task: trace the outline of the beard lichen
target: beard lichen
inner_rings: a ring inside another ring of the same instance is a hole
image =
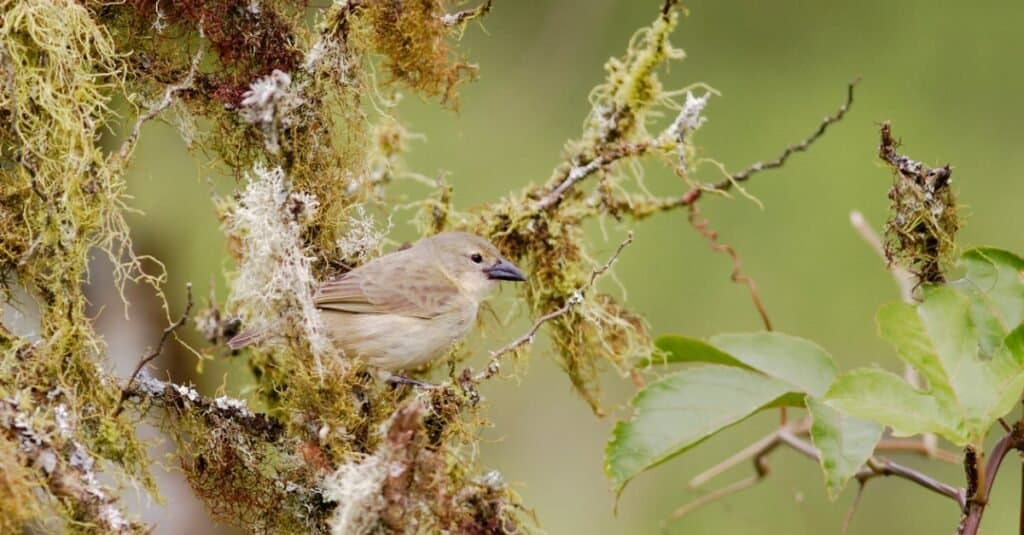
[[[454,107],[456,85],[474,72],[451,50],[449,38],[469,16],[449,15],[447,1],[338,0],[310,16],[308,5],[281,1],[75,2],[54,0],[0,1],[0,238],[0,278],[23,288],[39,303],[39,327],[32,341],[0,325],[0,478],[0,531],[59,518],[65,530],[112,532],[145,531],[117,508],[116,493],[96,479],[101,467],[118,483],[139,482],[155,496],[145,448],[134,429],[151,408],[158,408],[189,483],[216,518],[256,532],[519,532],[522,507],[497,472],[479,474],[476,444],[486,421],[472,380],[451,374],[444,387],[421,392],[378,380],[364,363],[338,358],[317,323],[310,296],[316,282],[368,259],[369,239],[378,254],[380,238],[366,230],[361,208],[382,202],[408,137],[382,93],[395,84]],[[550,325],[554,344],[571,381],[597,412],[597,366],[606,361],[625,374],[651,347],[646,324],[610,295],[580,290],[593,279],[584,222],[607,215],[640,217],[660,200],[641,196],[624,201],[631,176],[616,163],[650,152],[663,155],[694,154],[689,136],[651,136],[647,129],[660,110],[680,108],[658,79],[660,65],[683,55],[667,41],[679,17],[669,0],[651,26],[637,33],[624,57],[608,61],[606,82],[594,90],[584,130],[549,180],[468,215],[453,213],[451,188],[441,180],[424,206],[424,235],[457,225],[491,238],[508,257],[533,266],[524,294],[535,317],[583,299]],[[192,150],[205,153],[241,186],[238,196],[213,200],[227,234],[227,249],[238,265],[228,306],[212,304],[201,327],[213,341],[242,326],[273,331],[281,343],[260,344],[245,355],[255,378],[254,401],[267,411],[259,415],[231,398],[209,399],[188,387],[142,377],[124,387],[103,370],[105,349],[86,314],[87,254],[96,247],[112,257],[117,284],[136,279],[159,287],[163,278],[145,274],[129,243],[123,180],[142,123],[171,106]],[[102,127],[121,127],[109,103],[117,96],[139,120],[119,151],[106,149],[99,142]],[[591,195],[575,185],[593,174],[599,179]],[[121,412],[125,399],[140,410]],[[391,76],[378,81],[378,65]]]
[[[473,230],[492,238],[510,257],[530,264],[532,273],[524,293],[535,317],[559,309],[585,285],[593,265],[584,237],[582,224],[590,218],[647,217],[665,203],[649,194],[637,178],[632,194],[626,184],[629,177],[639,177],[639,171],[621,163],[649,152],[675,157],[695,153],[689,132],[671,135],[672,127],[660,136],[652,136],[647,129],[662,111],[679,109],[682,117],[687,109],[673,100],[683,93],[665,91],[657,72],[668,61],[681,59],[686,55],[667,40],[677,24],[679,15],[670,0],[650,26],[639,30],[630,41],[626,53],[605,63],[606,80],[590,93],[591,108],[579,139],[566,145],[564,162],[557,167],[546,185],[532,187],[480,211],[468,226]],[[550,332],[561,363],[575,388],[597,414],[602,414],[597,392],[597,373],[602,363],[610,363],[620,374],[627,375],[639,359],[651,354],[652,347],[646,322],[607,293],[587,292],[581,304],[553,321]],[[593,174],[598,184],[590,196],[575,185]],[[701,121],[691,110],[686,116],[697,127]]]

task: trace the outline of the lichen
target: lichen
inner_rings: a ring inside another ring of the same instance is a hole
[[[885,253],[889,261],[907,269],[918,279],[918,284],[925,283],[935,284],[945,282],[944,271],[954,262],[955,248],[955,235],[960,226],[960,221],[952,185],[951,170],[949,165],[934,168],[897,153],[898,142],[892,137],[890,124],[886,121],[881,128],[880,157],[891,167],[893,174],[893,184],[889,192],[891,202],[890,217],[886,225]]]
[[[392,204],[387,187],[397,178],[415,178],[432,189],[420,203],[423,236],[459,226],[489,237],[510,257],[532,266],[523,294],[534,318],[576,302],[549,325],[555,348],[572,382],[597,411],[596,372],[605,361],[623,372],[650,349],[646,323],[610,295],[581,289],[591,284],[595,246],[586,240],[582,225],[595,218],[643,217],[671,204],[649,195],[625,161],[647,153],[680,160],[676,172],[687,175],[705,99],[664,90],[656,72],[665,61],[683,56],[667,40],[678,19],[669,0],[655,21],[632,40],[625,55],[607,64],[607,80],[592,93],[592,112],[549,180],[467,214],[455,210],[455,191],[441,179],[427,179],[405,168],[402,156],[412,137],[394,113],[399,88],[455,106],[457,86],[475,72],[451,46],[468,21],[489,11],[490,1],[454,14],[444,0],[391,1],[339,0],[309,16],[307,5],[275,0],[72,2],[64,0],[0,0],[0,280],[5,303],[18,285],[39,305],[39,329],[30,340],[0,328],[0,531],[16,531],[30,524],[57,524],[56,530],[132,532],[147,529],[123,513],[105,481],[140,484],[155,496],[145,447],[134,431],[141,418],[151,418],[173,439],[184,475],[215,518],[250,530],[273,532],[522,532],[520,500],[495,472],[482,473],[475,446],[487,418],[470,369],[453,370],[466,352],[456,347],[444,385],[424,392],[381,381],[365,363],[340,357],[324,333],[311,297],[318,282],[382,254],[388,230],[367,215]],[[129,210],[124,177],[144,123],[158,115],[175,123],[190,149],[210,156],[216,167],[234,177],[238,195],[212,198],[233,261],[228,300],[211,302],[191,320],[213,346],[202,350],[206,357],[230,353],[219,345],[244,328],[265,333],[244,355],[256,385],[249,400],[204,396],[194,389],[140,375],[127,382],[107,374],[104,344],[85,313],[88,252],[98,248],[111,258],[118,287],[129,281],[147,282],[162,297],[163,267],[134,254],[124,214]],[[665,133],[650,134],[656,114],[680,110],[679,119]],[[119,146],[99,144],[103,129],[128,133]],[[576,185],[589,177],[598,179],[590,191]]]

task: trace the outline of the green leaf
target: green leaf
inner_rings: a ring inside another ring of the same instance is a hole
[[[959,445],[980,441],[997,418],[1009,411],[1024,382],[1020,362],[1009,348],[1004,349],[1004,337],[1000,336],[993,357],[983,359],[979,353],[979,340],[972,318],[970,303],[966,297],[948,287],[936,287],[926,290],[922,303],[915,308],[904,304],[888,305],[880,311],[878,318],[880,334],[895,346],[900,357],[919,371],[931,387],[930,393],[944,413],[956,419],[957,423],[946,421],[947,426],[958,429],[954,436],[945,437]],[[1008,340],[1012,345],[1016,338]]]
[[[1024,321],[1024,259],[1006,251],[989,248],[978,248],[966,252],[961,258],[961,263],[966,269],[965,277],[949,284],[968,296],[971,301],[971,315],[979,335],[979,339],[983,354],[987,356],[993,354],[1006,334]]]
[[[812,420],[810,435],[813,443],[820,453],[820,462],[824,475],[827,492],[831,500],[836,499],[850,479],[873,453],[874,449],[881,437],[883,427],[877,423],[852,417],[837,411],[819,399],[808,397],[806,401]]]
[[[631,420],[617,423],[605,452],[605,471],[619,493],[628,481],[639,473],[682,453],[718,432],[748,417],[791,391],[791,385],[750,370],[722,365],[706,365],[686,369],[648,385],[633,398],[634,415]]]
[[[940,404],[933,396],[915,389],[898,376],[883,370],[863,368],[840,375],[829,390],[825,398],[828,405],[848,415],[877,422],[889,426],[897,436],[908,436],[925,433],[937,433],[957,444],[965,444],[969,441],[961,428],[962,420]]]
[[[837,371],[835,363],[827,352],[815,343],[798,337],[772,332],[716,335],[710,339],[711,344],[725,352],[744,364],[771,376],[793,385],[795,390],[822,397],[835,377]]]
[[[679,335],[665,335],[658,337],[655,341],[655,346],[660,350],[658,354],[642,360],[638,367],[645,367],[655,364],[669,364],[702,362],[747,368],[747,366],[730,355],[702,340],[695,338]]]

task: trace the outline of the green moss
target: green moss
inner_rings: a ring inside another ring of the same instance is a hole
[[[337,506],[319,490],[328,475],[372,457],[405,468],[382,479],[378,506],[371,515],[379,529],[480,533],[519,529],[519,499],[496,477],[475,476],[477,435],[487,422],[471,381],[452,374],[444,388],[421,393],[380,381],[363,364],[321,354],[297,322],[301,299],[291,294],[273,302],[271,313],[286,318],[282,344],[254,349],[246,355],[258,385],[254,400],[268,409],[265,417],[168,385],[131,399],[143,409],[120,411],[121,385],[103,372],[105,348],[84,311],[88,252],[97,248],[111,256],[116,284],[135,279],[160,289],[162,274],[146,275],[132,252],[126,220],[125,175],[135,139],[107,151],[97,141],[104,126],[131,132],[136,118],[162,99],[170,85],[192,80],[170,96],[185,121],[192,149],[206,153],[238,179],[260,168],[282,170],[285,194],[316,203],[307,220],[294,213],[274,214],[301,228],[290,253],[309,260],[308,280],[319,280],[347,268],[338,257],[338,242],[359,206],[386,202],[384,188],[399,172],[408,134],[391,114],[387,92],[400,85],[454,107],[456,86],[474,72],[450,48],[451,28],[442,17],[449,4],[436,0],[334,3],[311,25],[304,7],[282,1],[261,0],[255,10],[237,2],[131,0],[119,3],[0,0],[0,115],[10,127],[0,131],[0,277],[24,287],[40,305],[39,343],[31,344],[0,327],[0,396],[13,399],[61,453],[60,466],[68,466],[72,444],[104,462],[116,482],[138,481],[154,493],[145,447],[133,430],[150,399],[167,416],[159,421],[175,441],[183,470],[196,493],[218,519],[252,529],[279,532],[323,532]],[[666,40],[678,17],[670,9],[635,36],[623,58],[608,61],[606,82],[593,91],[593,109],[580,136],[546,185],[530,188],[469,215],[454,211],[452,188],[442,182],[421,206],[424,235],[459,225],[492,238],[509,256],[532,266],[532,277],[524,292],[534,318],[561,307],[588,283],[595,264],[581,226],[590,218],[641,212],[621,197],[630,193],[629,176],[610,165],[596,165],[597,197],[573,187],[552,203],[539,202],[585,165],[638,155],[649,146],[666,153],[677,146],[653,141],[647,131],[652,116],[670,106],[672,95],[663,90],[656,72],[666,60],[682,56]],[[598,412],[597,371],[606,362],[624,372],[650,347],[645,323],[611,297],[588,287],[581,303],[549,326],[557,351],[573,384]],[[0,492],[0,532],[55,513],[67,530],[90,531],[99,526],[94,510],[64,496],[0,435],[0,461],[9,485]],[[261,238],[230,224],[245,207],[234,198],[215,198],[212,206],[226,226],[228,252],[244,266],[245,241]],[[249,319],[257,310],[241,299],[215,310]],[[115,96],[130,104],[123,118],[108,107]],[[373,74],[379,65],[390,77],[379,81]],[[13,500],[28,500],[10,516]]]

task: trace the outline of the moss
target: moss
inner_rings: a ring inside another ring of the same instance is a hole
[[[0,435],[0,467],[4,467],[0,472],[0,533],[18,533],[27,522],[41,515],[41,508],[36,496],[36,490],[40,484],[35,474],[28,467],[24,458],[18,451],[17,443]]]
[[[394,81],[400,81],[421,93],[430,96],[440,96],[442,102],[454,105],[455,89],[462,80],[475,74],[477,68],[453,58],[446,39],[452,30],[444,24],[442,17],[445,13],[445,3],[434,0],[383,0],[367,2],[358,9],[360,23],[365,25],[363,31],[368,33],[371,46],[386,57],[384,65]]]
[[[454,52],[449,39],[462,25],[447,22],[448,3],[436,0],[336,1],[312,22],[304,4],[279,1],[85,2],[0,0],[0,117],[11,126],[0,131],[0,278],[24,287],[40,305],[39,343],[30,343],[0,327],[0,395],[55,452],[66,479],[41,478],[35,462],[12,449],[12,434],[0,435],[0,463],[10,484],[0,492],[0,520],[16,528],[51,514],[59,517],[64,530],[94,531],[111,526],[106,503],[75,498],[74,487],[107,496],[105,488],[90,486],[95,457],[117,483],[140,482],[154,494],[145,447],[133,430],[150,403],[163,410],[160,423],[175,440],[182,468],[196,493],[218,519],[259,531],[324,533],[342,516],[373,530],[480,533],[521,531],[519,498],[494,474],[479,475],[475,444],[487,420],[472,380],[452,371],[444,387],[422,393],[381,381],[361,363],[339,358],[319,334],[308,299],[315,282],[366,260],[376,239],[359,213],[370,205],[388,203],[386,185],[403,174],[401,157],[410,136],[392,114],[393,91],[401,86],[454,107],[456,87],[475,72]],[[103,372],[105,348],[84,311],[88,253],[98,247],[114,261],[116,284],[135,279],[160,288],[163,273],[147,274],[132,251],[127,225],[124,173],[134,150],[134,134],[113,151],[97,143],[103,127],[132,132],[168,98],[192,149],[209,154],[246,189],[240,196],[212,200],[226,232],[227,250],[238,263],[228,304],[211,303],[201,328],[215,341],[242,321],[275,327],[280,342],[263,344],[245,355],[258,384],[253,399],[268,412],[256,415],[232,399],[205,399],[189,388],[139,378],[130,401],[141,409],[120,412],[123,386]],[[459,225],[492,238],[507,255],[534,268],[524,294],[535,317],[561,307],[589,282],[594,264],[582,225],[594,217],[638,215],[631,177],[613,163],[648,151],[694,153],[690,142],[668,143],[647,133],[651,118],[674,105],[656,76],[662,63],[682,55],[667,42],[678,15],[668,9],[632,40],[624,57],[608,61],[606,82],[595,90],[584,130],[546,184],[528,189],[467,215],[454,210],[452,189],[441,180],[421,208],[424,235]],[[588,289],[582,303],[550,325],[555,346],[572,382],[597,411],[596,376],[604,362],[624,371],[651,347],[645,323],[610,296]],[[344,476],[388,465],[364,516],[340,515]],[[598,178],[597,195],[564,184],[591,174]],[[114,97],[127,102],[127,120],[109,108]],[[15,516],[3,515],[15,500],[27,499]],[[118,531],[143,530],[140,525],[118,521]],[[330,481],[339,482],[333,494],[322,489]],[[489,1],[464,19],[487,12]],[[389,77],[376,80],[378,65]]]
[[[881,128],[880,157],[889,164],[893,172],[893,184],[889,192],[891,202],[889,219],[886,225],[886,239],[885,248],[887,259],[906,268],[917,277],[919,283],[941,283],[945,281],[944,271],[955,261],[955,235],[961,225],[952,185],[950,165],[934,168],[896,153],[898,143],[892,136],[890,126],[887,121]]]

